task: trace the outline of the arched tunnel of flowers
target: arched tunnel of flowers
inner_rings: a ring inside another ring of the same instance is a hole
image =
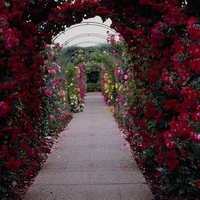
[[[67,101],[80,101],[77,105],[83,106],[85,92],[81,86],[83,81],[82,77],[86,62],[79,62],[74,71],[69,64],[67,70],[70,75],[63,78],[60,66],[55,62],[59,46],[58,44],[52,44],[52,39],[60,32],[74,24],[80,23],[84,19],[99,16],[104,20],[108,18],[112,20],[111,27],[121,35],[121,41],[115,41],[113,36],[109,34],[109,41],[116,51],[112,52],[116,59],[110,68],[106,58],[101,64],[100,70],[103,86],[102,93],[106,102],[113,108],[114,116],[124,130],[127,139],[135,153],[134,157],[139,166],[147,167],[149,171],[155,172],[157,178],[161,183],[166,196],[193,199],[198,199],[200,195],[200,79],[200,25],[199,10],[200,2],[193,0],[121,0],[117,1],[107,0],[81,0],[5,0],[0,2],[0,176],[0,199],[8,199],[16,185],[20,186],[22,180],[31,178],[38,169],[45,153],[49,153],[51,148],[48,138],[56,135],[65,125],[70,116],[71,104],[66,103],[70,89],[71,80],[78,75],[79,79],[74,88],[73,97]]]
[[[112,54],[112,50],[114,49],[113,45],[105,44],[102,45],[92,46],[80,48],[81,47],[74,46],[63,48],[62,49],[56,58],[56,62],[61,66],[62,70],[63,77],[66,78],[65,73],[69,74],[66,76],[70,76],[69,71],[70,70],[76,71],[76,69],[80,63],[84,63],[85,66],[83,72],[83,76],[80,77],[83,78],[84,90],[87,92],[94,92],[101,91],[101,71],[102,66],[106,61],[107,65],[105,66],[110,67],[114,66],[115,57],[116,56]],[[66,79],[70,79],[70,77]]]

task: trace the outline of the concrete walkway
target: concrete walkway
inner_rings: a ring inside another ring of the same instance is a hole
[[[87,93],[85,104],[85,111],[82,113],[76,114],[66,130],[62,133],[61,137],[37,177],[33,184],[25,196],[23,200],[152,200],[153,196],[143,176],[138,168],[129,151],[121,150],[121,148],[125,141],[119,134],[119,130],[115,121],[104,102],[100,93]]]

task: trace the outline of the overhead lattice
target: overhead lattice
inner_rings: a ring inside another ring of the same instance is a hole
[[[107,38],[106,33],[108,31],[113,34],[117,36],[117,32],[110,28],[111,27],[103,23],[90,21],[91,22],[83,22],[79,24],[74,25],[57,35],[53,40],[55,41],[59,39],[58,38],[64,34],[66,34],[66,39],[62,40],[64,42],[59,42],[63,48],[65,46],[70,46],[72,43],[73,41],[73,45],[82,46],[80,45],[87,44],[92,44],[105,43],[107,42]],[[88,26],[90,26],[90,29],[93,25],[94,26],[94,31],[92,32],[88,32],[84,33],[85,30],[89,30]],[[100,27],[106,30],[104,31],[106,32],[102,33],[96,29],[95,28],[96,27]],[[73,28],[74,33],[72,34],[70,34],[70,32]],[[82,29],[79,28],[81,27]],[[79,31],[76,31],[77,30]]]

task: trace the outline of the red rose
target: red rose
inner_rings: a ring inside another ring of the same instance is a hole
[[[181,53],[186,54],[186,49],[185,45],[181,40],[179,37],[174,37],[176,38],[172,47],[174,51],[178,54],[183,54]]]
[[[200,70],[199,63],[200,65],[200,60],[198,57],[197,59],[191,60],[190,59],[189,64],[192,70],[198,74],[200,74]]]
[[[162,117],[163,113],[160,109],[156,114],[155,119],[157,124],[161,124],[162,122]]]
[[[188,50],[189,54],[193,56],[198,59],[199,57],[200,49],[200,45],[198,44],[190,43],[192,44],[189,44]]]
[[[192,115],[192,120],[196,122],[199,122],[200,120],[200,108],[196,110]]]
[[[162,165],[164,164],[164,157],[162,153],[163,152],[159,152],[156,157],[157,164],[158,163]]]
[[[148,130],[148,126],[146,122],[147,121],[141,120],[139,123],[139,124],[143,129]]]
[[[197,17],[191,17],[186,21],[187,25],[187,28],[194,28],[195,27],[195,23],[197,19],[195,18]]]
[[[154,103],[152,102],[148,102],[147,101],[146,106],[145,118],[150,118],[155,116],[156,114],[157,109]]]
[[[27,162],[26,161],[24,158],[20,161],[21,163],[21,165],[23,165]]]
[[[1,149],[3,157],[8,157],[9,156],[8,147],[6,145],[2,145]]]
[[[26,154],[27,156],[31,156],[32,152],[30,146],[26,144],[25,149],[26,147]]]
[[[175,169],[179,163],[179,160],[177,159],[178,157],[175,151],[173,150],[171,150],[167,152],[166,155],[166,163],[170,170],[171,171],[173,171],[174,167]]]
[[[164,110],[167,111],[171,110],[174,106],[176,102],[176,100],[174,99],[170,99],[172,100],[166,100],[164,107]]]
[[[139,131],[139,133],[144,139],[148,141],[148,140],[150,137],[150,133],[143,131]]]
[[[166,71],[163,71],[161,75],[162,81],[168,84],[173,84],[174,83],[172,79],[167,73]]]
[[[15,11],[11,13],[11,15],[10,13],[8,17],[9,21],[13,22],[17,22],[21,21],[22,15],[23,14],[19,11]]]
[[[200,180],[198,180],[195,182],[195,186],[199,188],[200,188]]]
[[[31,170],[34,171],[36,170],[36,165],[35,161],[31,161],[30,166],[31,164]]]
[[[26,178],[30,178],[32,171],[33,170],[30,169],[26,170]]]
[[[17,172],[18,171],[19,171],[21,164],[19,160],[15,161],[15,162],[12,167],[10,171],[13,173]]]
[[[152,69],[150,69],[147,73],[147,78],[150,84],[155,84],[157,82],[160,75],[159,71]]]
[[[7,117],[9,112],[10,112],[11,108],[6,102],[0,102],[0,118],[6,118]]]
[[[155,150],[155,152],[159,152],[162,146],[163,148],[164,144],[165,143],[158,141],[157,141],[154,146]]]

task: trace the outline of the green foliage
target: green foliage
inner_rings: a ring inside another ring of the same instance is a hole
[[[87,82],[90,83],[97,83],[99,79],[99,72],[97,71],[93,71],[87,74]]]
[[[76,72],[75,67],[84,62],[86,64],[84,81],[85,79],[85,89],[86,87],[88,92],[99,91],[101,90],[101,86],[100,82],[101,76],[102,66],[106,66],[110,72],[110,75],[112,75],[114,79],[116,77],[112,74],[114,71],[114,59],[115,61],[114,55],[110,52],[112,52],[114,48],[112,45],[108,44],[104,44],[104,45],[95,46],[91,47],[81,47],[73,46],[66,48],[60,49],[60,53],[57,57],[57,61],[62,67],[62,76],[66,78],[68,83],[67,94],[68,94],[67,99],[67,101],[70,105],[71,103],[70,97],[72,93],[73,92],[69,92],[73,90],[69,84],[73,83],[73,85],[76,85],[75,80],[71,80],[77,75]],[[67,76],[65,76],[65,71],[67,71]]]
[[[87,83],[87,92],[100,92],[101,90],[101,86],[100,82],[94,83],[91,82]]]

